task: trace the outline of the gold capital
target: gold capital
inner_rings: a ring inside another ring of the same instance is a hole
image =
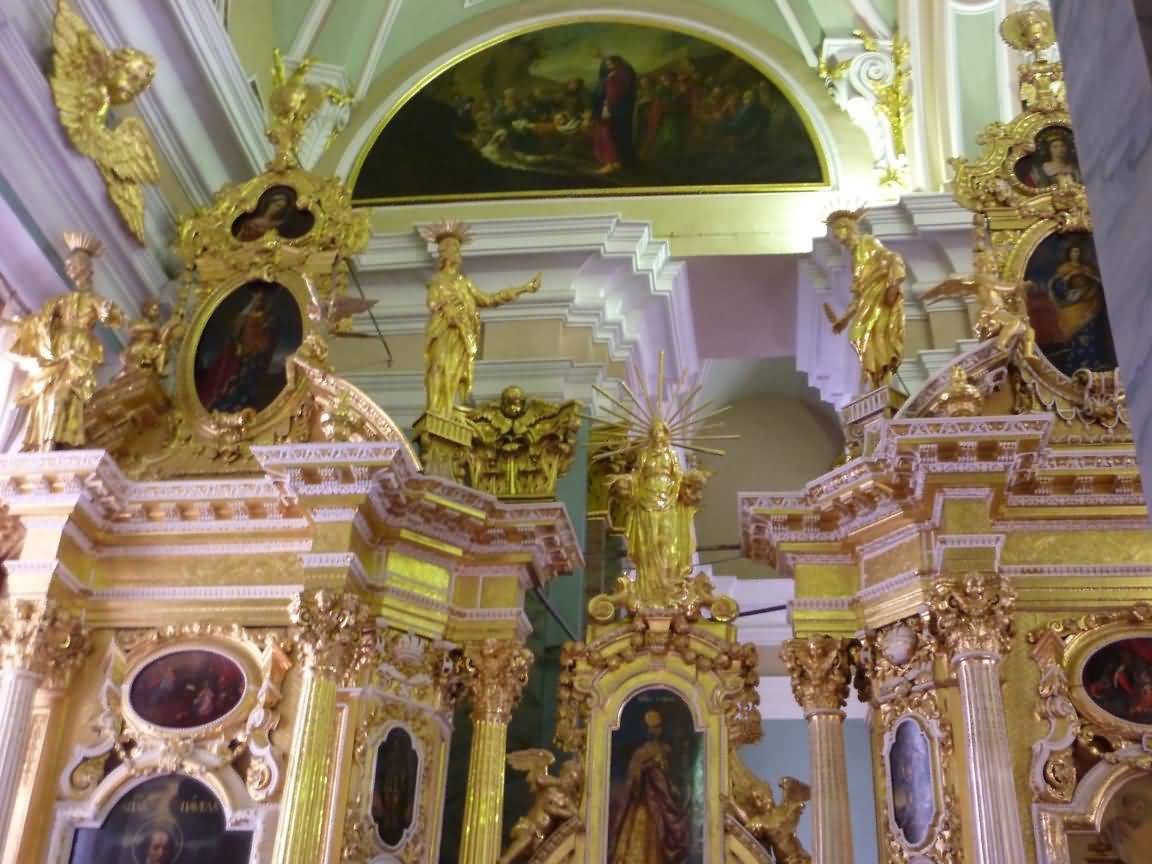
[[[59,608],[54,601],[9,600],[0,610],[0,661],[4,668],[25,670],[40,674],[50,674],[52,686],[65,687],[72,672],[81,664],[91,648],[88,631],[81,618],[69,611]]]
[[[482,641],[467,645],[464,652],[463,663],[473,707],[473,719],[507,723],[513,708],[518,701],[526,683],[533,658],[532,652],[516,641],[487,638]]]
[[[961,655],[969,653],[1000,654],[1007,652],[1011,645],[1013,632],[1013,612],[1017,595],[1006,579],[996,572],[974,571],[961,574],[944,575],[933,583],[930,605],[933,617],[933,631],[954,661]]]
[[[846,703],[851,675],[851,663],[848,640],[828,636],[811,636],[789,640],[782,646],[781,656],[791,675],[793,693],[798,703],[806,711],[824,710],[832,711],[841,709]]]
[[[342,675],[345,679],[352,678],[373,655],[376,642],[376,632],[373,617],[362,605],[358,596],[351,593],[340,593],[322,589],[312,592],[297,594],[292,600],[289,612],[292,623],[297,626],[296,641],[303,651],[304,667],[331,677]]]

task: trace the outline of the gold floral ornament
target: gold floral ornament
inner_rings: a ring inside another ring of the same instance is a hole
[[[781,657],[790,673],[794,698],[805,711],[834,711],[842,709],[847,700],[852,673],[852,663],[846,641],[829,635],[790,639],[782,645]]]
[[[96,371],[104,360],[103,346],[93,329],[100,321],[113,328],[121,323],[121,312],[114,304],[95,295],[92,290],[93,258],[102,252],[101,242],[88,235],[68,232],[64,238],[69,251],[65,261],[65,269],[74,286],[74,290],[46,301],[39,311],[23,318],[2,322],[17,329],[17,335],[8,355],[26,374],[27,378],[16,395],[15,403],[28,411],[22,449],[26,451],[48,451],[64,447],[81,447],[87,443],[85,431],[85,406],[96,390]]]
[[[50,84],[60,119],[75,149],[95,162],[106,184],[110,197],[133,235],[139,242],[144,243],[144,184],[155,184],[160,176],[151,139],[142,121],[135,117],[126,117],[113,127],[108,125],[112,107],[130,104],[152,81],[156,65],[151,57],[130,47],[110,52],[66,0],[59,0],[53,35],[54,61]]]
[[[337,105],[346,105],[352,100],[351,94],[305,81],[313,62],[312,58],[303,58],[289,76],[279,49],[275,49],[272,81],[274,86],[269,102],[271,121],[266,134],[275,148],[275,155],[269,166],[269,170],[280,171],[300,167],[299,151],[300,145],[309,127],[327,101]]]
[[[583,767],[578,757],[567,760],[554,777],[548,770],[555,760],[554,754],[544,749],[530,749],[509,753],[506,760],[511,768],[526,773],[525,778],[534,797],[528,813],[516,821],[511,830],[511,842],[499,860],[499,864],[508,864],[521,859],[541,845],[559,824],[578,815],[583,781]]]
[[[902,361],[905,341],[904,284],[906,273],[904,260],[900,255],[887,249],[877,238],[860,230],[859,221],[863,214],[863,209],[852,210],[834,210],[827,218],[826,223],[832,236],[849,250],[852,261],[852,300],[841,316],[828,304],[824,304],[824,310],[836,334],[849,328],[849,337],[871,390],[887,385]]]
[[[620,577],[615,593],[594,596],[587,607],[593,620],[610,622],[620,607],[633,614],[651,611],[680,613],[692,619],[703,609],[710,609],[713,619],[730,622],[739,612],[732,598],[713,595],[711,583],[703,572],[693,575],[696,549],[693,522],[709,472],[683,464],[676,448],[722,456],[724,451],[702,446],[700,441],[737,438],[708,432],[717,424],[707,422],[727,409],[713,410],[711,402],[693,407],[701,385],[689,386],[686,377],[677,381],[665,399],[664,353],[660,353],[657,391],[649,393],[640,374],[641,397],[624,383],[623,390],[628,402],[620,401],[598,386],[596,390],[608,403],[604,408],[608,422],[626,430],[613,448],[597,455],[597,459],[624,454],[636,455],[632,470],[608,477],[610,495],[619,501],[634,578]]]

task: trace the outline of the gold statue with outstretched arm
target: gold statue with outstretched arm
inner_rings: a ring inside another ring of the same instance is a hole
[[[875,237],[862,231],[858,223],[863,211],[836,210],[826,220],[830,233],[850,251],[852,259],[852,299],[842,315],[838,316],[829,304],[824,304],[824,310],[836,333],[849,329],[850,340],[857,354],[869,386],[874,389],[886,385],[902,362],[905,339],[904,294],[903,287],[906,273],[904,260],[900,255],[888,249]]]
[[[461,246],[469,240],[468,226],[458,222],[449,221],[419,229],[425,239],[436,243],[438,254],[438,269],[427,284],[427,303],[429,314],[424,348],[426,399],[426,413],[451,419],[455,407],[466,403],[472,393],[475,358],[478,350],[481,328],[479,309],[499,306],[512,302],[524,294],[536,292],[540,286],[540,273],[525,284],[493,293],[482,292],[461,271]]]

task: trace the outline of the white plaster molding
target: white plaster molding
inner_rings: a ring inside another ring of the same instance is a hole
[[[240,600],[288,600],[305,589],[303,584],[263,584],[259,585],[226,585],[171,587],[129,586],[92,590],[88,592],[93,599],[112,601],[215,601],[228,602]]]
[[[814,50],[809,42],[799,19],[789,0],[775,0],[777,8],[785,21],[796,45],[809,67],[815,68],[819,62]]]
[[[402,4],[402,0],[385,0],[382,15],[354,92],[354,98],[358,101],[365,97],[376,75],[382,54]]]
[[[306,169],[312,168],[324,153],[333,137],[345,128],[351,116],[352,103],[337,104],[330,99],[326,99],[305,131],[297,152],[302,166]],[[313,62],[305,76],[305,81],[342,93],[350,92],[346,69],[337,65]],[[298,67],[300,59],[285,59],[286,70],[293,71]]]
[[[307,13],[299,28],[291,46],[286,55],[298,59],[308,55],[324,23],[332,4],[333,0],[312,0]]]

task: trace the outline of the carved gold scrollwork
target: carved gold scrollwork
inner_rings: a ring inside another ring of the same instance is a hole
[[[340,593],[322,589],[312,592],[298,594],[293,597],[289,610],[290,619],[296,628],[295,639],[301,650],[304,667],[324,676],[334,677],[348,684],[354,683],[359,673],[375,657],[376,633],[374,618],[356,594]]]
[[[1005,654],[1011,646],[1016,592],[1004,577],[994,572],[974,571],[969,573],[941,576],[933,585],[929,604],[932,611],[934,633],[952,658],[968,653]]]
[[[829,636],[812,636],[788,640],[782,647],[781,656],[791,675],[793,693],[798,704],[806,711],[839,711],[846,705],[852,673],[852,666],[847,641]]]
[[[0,663],[6,668],[26,670],[48,676],[50,686],[64,687],[90,651],[89,633],[80,615],[59,606],[53,599],[39,601],[7,599],[0,608]]]
[[[507,723],[527,681],[533,658],[532,652],[518,642],[488,638],[479,642],[467,644],[464,649],[462,665],[475,719]]]

